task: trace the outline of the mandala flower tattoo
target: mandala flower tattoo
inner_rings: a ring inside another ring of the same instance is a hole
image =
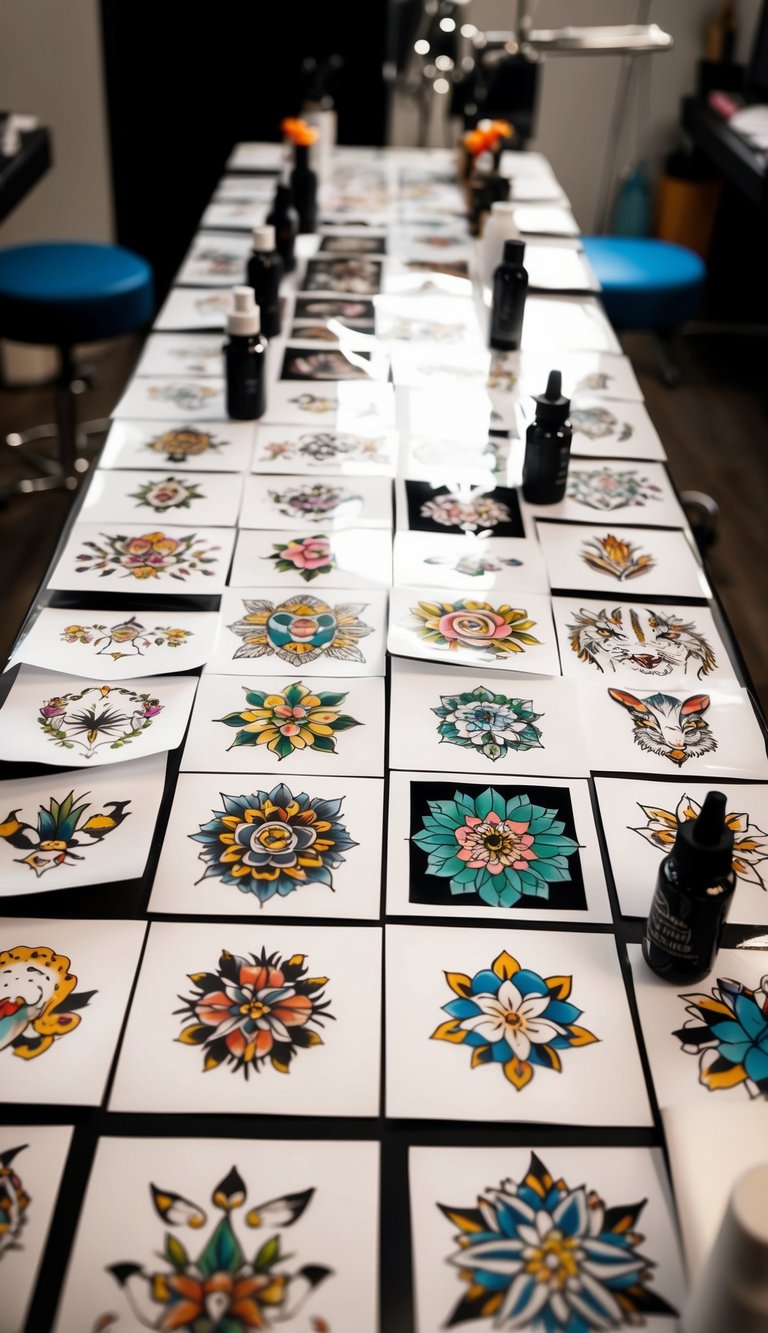
[[[175,1012],[191,1020],[178,1036],[181,1043],[202,1047],[204,1072],[209,1072],[224,1063],[247,1078],[251,1071],[260,1072],[268,1062],[278,1073],[289,1074],[291,1063],[300,1050],[323,1044],[317,1028],[322,1027],[325,1019],[333,1019],[323,992],[329,978],[306,976],[305,955],[298,954],[286,959],[263,951],[247,958],[222,951],[217,971],[189,974],[196,992],[190,997],[182,997],[185,1007]]]
[[[102,579],[122,570],[122,578],[131,577],[141,580],[155,579],[165,574],[178,581],[184,581],[192,572],[211,576],[219,558],[211,553],[221,548],[204,544],[194,533],[172,538],[159,530],[130,538],[121,534],[101,534],[103,545],[90,541],[82,542],[86,550],[77,556],[76,574],[98,571]]]
[[[284,543],[273,543],[273,555],[262,557],[272,561],[276,570],[282,573],[298,574],[306,582],[312,581],[320,575],[332,572],[336,565],[332,552],[330,539],[325,535],[295,537]]]
[[[197,483],[188,483],[180,479],[170,476],[160,481],[147,481],[135,492],[129,493],[130,497],[138,501],[137,507],[148,507],[159,513],[172,508],[190,509],[192,500],[205,498],[201,489],[201,485]]]
[[[406,623],[428,647],[448,651],[471,649],[497,659],[511,654],[524,652],[526,647],[540,644],[539,640],[528,632],[535,624],[524,609],[515,609],[505,604],[495,607],[489,603],[463,598],[452,602],[420,602],[410,609],[410,618]]]
[[[507,505],[488,496],[481,495],[464,499],[454,495],[442,495],[425,502],[420,509],[420,515],[442,526],[459,528],[465,531],[490,528],[511,520],[511,516]]]
[[[262,906],[274,896],[284,897],[305,885],[321,884],[333,889],[333,871],[345,861],[344,852],[357,845],[339,821],[343,798],[333,799],[310,798],[306,793],[293,794],[286,784],[279,783],[269,792],[261,790],[248,795],[232,796],[221,793],[223,810],[213,812],[213,818],[188,837],[203,846],[198,858],[207,864],[200,881],[215,878],[256,896]]]
[[[184,463],[189,457],[194,457],[219,450],[223,442],[216,439],[210,432],[188,426],[168,430],[148,442],[145,447],[154,453],[164,454],[168,463]]]
[[[566,976],[544,978],[530,969],[523,969],[515,958],[503,951],[490,966],[471,976],[461,973],[445,972],[446,982],[457,997],[441,1007],[450,1016],[432,1034],[431,1038],[471,1047],[471,1068],[499,1064],[505,1077],[518,1092],[531,1082],[537,1068],[562,1072],[560,1052],[572,1047],[582,1047],[600,1039],[575,1022],[583,1012],[568,1002],[573,978]]]
[[[490,786],[476,798],[457,789],[452,800],[428,801],[430,813],[422,818],[423,827],[412,839],[427,855],[427,874],[450,879],[450,894],[461,895],[476,893],[483,902],[495,907],[513,907],[524,894],[547,901],[550,884],[570,881],[568,859],[578,848],[578,844],[563,832],[565,825],[556,809],[547,809],[532,803],[526,795],[516,795],[508,799]]]
[[[126,1300],[131,1320],[148,1329],[186,1333],[248,1333],[252,1330],[267,1330],[294,1320],[317,1287],[333,1273],[331,1269],[313,1264],[294,1270],[291,1264],[292,1256],[283,1255],[281,1230],[294,1224],[310,1206],[315,1192],[313,1188],[261,1202],[245,1214],[244,1225],[249,1228],[269,1228],[270,1233],[249,1262],[234,1224],[234,1213],[246,1204],[247,1186],[234,1165],[212,1191],[211,1202],[221,1215],[196,1258],[176,1233],[184,1227],[196,1233],[209,1221],[206,1209],[172,1190],[149,1185],[154,1210],[169,1228],[158,1251],[162,1268],[149,1270],[134,1262],[119,1262],[107,1268]],[[93,1327],[104,1330],[118,1319],[114,1314],[104,1314]]]
[[[277,604],[265,600],[243,599],[244,616],[228,628],[244,641],[234,654],[235,659],[274,655],[296,667],[301,667],[323,655],[333,659],[365,663],[365,658],[358,645],[358,640],[373,632],[359,617],[366,607],[366,603],[345,603],[332,606],[316,597],[297,595]]]
[[[51,698],[40,707],[37,720],[43,732],[58,748],[77,749],[85,759],[91,759],[105,746],[113,750],[123,747],[139,737],[151,726],[154,719],[164,708],[159,699],[146,692],[139,693],[120,686],[92,685],[78,691]]]
[[[238,730],[229,748],[262,745],[281,760],[297,751],[308,749],[336,754],[336,733],[360,725],[356,719],[337,710],[346,699],[346,693],[328,692],[313,692],[300,681],[287,686],[281,694],[244,687],[246,708],[215,720]]]
[[[23,1145],[0,1152],[0,1260],[7,1252],[24,1248],[19,1244],[20,1237],[27,1220],[27,1215],[31,1199],[25,1189],[21,1179],[11,1165],[17,1155],[25,1149],[27,1145]]]
[[[438,729],[441,741],[472,749],[494,761],[507,755],[510,750],[519,753],[541,747],[541,732],[534,724],[543,715],[534,712],[532,702],[497,694],[480,684],[473,691],[441,697],[441,706],[432,710],[441,720]]]
[[[606,464],[599,469],[569,469],[567,492],[568,497],[588,508],[604,511],[610,511],[630,506],[642,507],[649,501],[659,501],[662,497],[662,488],[651,482],[635,469],[615,469]]]
[[[582,542],[581,558],[593,571],[605,574],[623,582],[649,572],[656,564],[654,557],[648,554],[638,554],[638,549],[633,543],[618,538],[609,533],[604,537]]]
[[[679,997],[687,1002],[686,1011],[691,1017],[674,1035],[680,1042],[685,1054],[699,1055],[699,1083],[711,1092],[743,1086],[750,1098],[768,1098],[768,976],[764,976],[755,991],[737,981],[718,978],[710,994],[688,993]]]
[[[768,888],[761,865],[768,857],[768,835],[752,822],[748,813],[730,812],[725,815],[726,826],[732,830],[734,835],[732,868],[739,879],[746,883],[752,883],[765,892]],[[674,811],[638,804],[640,809],[646,817],[648,823],[632,830],[665,854],[669,853],[676,837],[678,825],[685,820],[695,820],[701,812],[701,804],[684,793]]]
[[[551,1175],[546,1165],[532,1152],[526,1176],[519,1183],[507,1178],[495,1189],[486,1189],[473,1207],[437,1205],[457,1230],[457,1250],[448,1257],[466,1289],[447,1321],[447,1328],[473,1320],[487,1319],[494,1328],[547,1333],[586,1333],[590,1330],[645,1326],[647,1315],[675,1316],[678,1312],[649,1287],[655,1264],[638,1251],[645,1238],[634,1230],[645,1203],[609,1207],[597,1193],[583,1186],[573,1187]]]
[[[333,486],[318,483],[305,487],[292,487],[279,492],[269,490],[269,495],[279,513],[286,516],[316,523],[336,514],[340,510],[362,502],[361,496],[341,486]]]

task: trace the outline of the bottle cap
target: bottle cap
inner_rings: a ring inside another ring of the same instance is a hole
[[[517,204],[504,200],[498,200],[493,202],[491,209],[492,215],[511,216],[516,210]]]
[[[275,229],[273,225],[267,224],[254,228],[252,232],[252,245],[254,250],[260,252],[271,252],[275,250]]]
[[[533,396],[536,403],[536,421],[557,425],[564,423],[567,419],[570,408],[570,400],[562,395],[562,378],[560,370],[552,370],[549,374],[546,391],[543,395]]]
[[[255,294],[253,288],[245,286],[237,286],[232,289],[232,307],[227,316],[226,330],[230,334],[236,336],[249,336],[259,334],[261,325],[260,310],[255,301]]]
[[[703,887],[729,875],[732,867],[734,832],[725,822],[727,797],[719,791],[709,791],[706,796],[696,820],[684,819],[679,823],[672,855],[681,875],[688,883]]]
[[[514,238],[505,240],[503,250],[503,263],[518,266],[522,266],[524,260],[525,250],[525,242],[520,239]]]

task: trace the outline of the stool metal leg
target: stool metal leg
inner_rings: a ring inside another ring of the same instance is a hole
[[[40,476],[23,478],[0,489],[0,503],[5,502],[13,495],[56,489],[75,490],[91,463],[87,453],[89,436],[106,433],[110,423],[106,418],[77,424],[77,399],[87,386],[87,381],[79,375],[69,347],[60,348],[60,368],[56,383],[56,407],[57,423],[33,427],[21,432],[11,433],[4,438],[6,446],[22,452],[24,461],[36,469]],[[26,446],[45,439],[56,439],[58,443],[57,457],[51,457],[31,451],[26,453]]]
[[[682,373],[672,353],[673,331],[656,332],[654,336],[659,374],[663,384],[668,388],[678,387],[682,381]]]

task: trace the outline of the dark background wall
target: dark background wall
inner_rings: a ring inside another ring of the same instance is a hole
[[[244,139],[278,140],[280,119],[299,112],[302,91],[301,60],[310,55],[322,60],[337,52],[345,59],[335,88],[341,144],[380,144],[384,142],[385,92],[382,74],[386,38],[387,0],[218,0],[209,4],[162,0],[100,0],[110,134],[117,240],[148,258],[155,270],[159,297],[163,295],[182,257],[234,143]]]

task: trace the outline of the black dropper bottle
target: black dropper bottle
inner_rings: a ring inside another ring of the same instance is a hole
[[[283,182],[278,184],[272,209],[265,221],[275,227],[275,247],[282,260],[285,273],[292,272],[295,267],[295,243],[299,228],[299,215],[294,205],[292,191],[289,184]]]
[[[229,337],[224,349],[226,380],[226,404],[228,417],[238,420],[254,420],[262,416],[266,407],[266,359],[267,341],[260,334],[260,313],[251,287],[242,286],[233,288],[233,305],[227,317],[226,329]]]
[[[504,242],[502,263],[495,269],[493,277],[490,337],[490,347],[497,350],[510,351],[518,350],[521,343],[523,321],[528,285],[528,275],[523,265],[525,243],[518,239],[509,239]]]
[[[281,327],[279,288],[284,272],[283,262],[275,247],[275,227],[268,223],[253,230],[252,239],[253,249],[247,265],[246,282],[255,291],[255,298],[261,314],[261,330],[267,338],[279,336]]]
[[[562,500],[566,489],[572,433],[568,417],[571,401],[562,395],[562,379],[560,370],[551,370],[545,394],[534,397],[536,412],[534,422],[527,428],[522,488],[525,501],[540,505],[554,504]]]
[[[672,852],[662,861],[642,943],[643,958],[653,971],[671,982],[687,984],[705,976],[712,968],[735,888],[736,878],[732,865],[734,834],[725,822],[726,798],[722,792],[710,791],[706,796],[697,819],[680,821]]]
[[[294,165],[290,175],[290,183],[299,220],[298,234],[314,233],[317,228],[317,177],[309,162],[309,144],[294,144]]]

